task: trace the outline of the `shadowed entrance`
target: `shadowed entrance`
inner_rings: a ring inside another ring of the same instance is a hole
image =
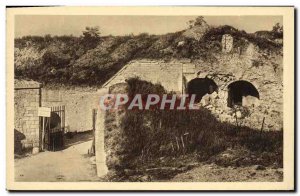
[[[240,80],[242,81],[237,81],[232,83],[228,85],[228,107],[233,107],[234,105],[245,106],[254,106],[256,101],[259,99],[259,93],[253,84],[249,83],[251,82]]]
[[[188,83],[187,88],[187,92],[189,95],[196,94],[196,98],[195,101],[196,103],[201,101],[202,97],[206,94],[210,94],[218,90],[217,84],[211,79],[209,78],[195,78]]]

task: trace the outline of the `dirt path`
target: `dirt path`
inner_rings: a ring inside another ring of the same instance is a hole
[[[15,175],[16,181],[37,181],[41,182],[62,181],[95,181],[99,180],[96,174],[96,167],[92,163],[91,158],[87,156],[88,149],[91,147],[92,140],[77,143],[61,151],[53,152],[46,151],[41,153],[20,159],[15,159]]]
[[[92,133],[82,133],[76,135],[70,139],[66,139],[66,149],[61,151],[53,152],[48,151],[26,157],[25,158],[15,159],[15,177],[16,181],[38,182],[69,181],[103,181],[103,179],[98,178],[96,174],[96,165],[92,158],[87,155],[88,149],[91,147],[93,135]],[[283,177],[282,169],[263,168],[257,168],[256,166],[240,167],[224,167],[213,164],[205,164],[197,163],[193,169],[178,174],[167,181],[180,182],[218,182],[241,181],[254,181],[259,182],[265,181],[269,182],[276,181],[282,181]]]
[[[276,169],[266,168],[257,170],[255,166],[243,167],[224,167],[218,166],[214,164],[208,165],[200,165],[189,171],[177,175],[170,181],[193,182],[231,182],[235,181],[246,182],[244,181],[251,182],[255,181],[258,182],[268,182],[283,181],[283,174],[282,169]]]

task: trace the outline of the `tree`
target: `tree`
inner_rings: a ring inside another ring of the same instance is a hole
[[[273,27],[272,31],[276,33],[283,33],[283,27],[284,26],[280,25],[280,23],[276,23]]]
[[[100,38],[100,34],[99,27],[97,26],[95,27],[86,27],[86,30],[84,31],[83,32],[84,39],[98,39]]]
[[[198,16],[195,21],[194,26],[200,26],[208,24],[207,23],[204,19],[204,17],[202,16]]]
[[[282,38],[283,36],[283,26],[279,24],[281,23],[276,23],[273,27],[272,31],[271,31],[275,39],[276,38]]]
[[[205,21],[203,16],[198,16],[195,20],[191,20],[188,22],[189,28],[191,28],[195,26],[200,26],[207,25],[207,22]]]
[[[84,32],[83,30],[83,32],[82,43],[86,49],[90,49],[95,48],[98,44],[100,40],[100,34],[99,27],[97,26],[95,27],[86,27]]]

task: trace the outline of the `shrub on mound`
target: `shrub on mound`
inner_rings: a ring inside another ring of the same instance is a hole
[[[262,132],[246,127],[237,127],[228,123],[219,122],[207,109],[203,108],[195,110],[161,110],[158,108],[153,108],[149,110],[128,110],[125,107],[121,110],[107,112],[106,117],[106,138],[105,138],[107,153],[107,161],[109,169],[119,170],[128,169],[135,169],[147,162],[155,161],[163,157],[178,157],[184,154],[197,154],[200,160],[207,160],[211,157],[220,153],[227,149],[242,146],[250,151],[261,153],[264,152],[277,153],[279,161],[282,154],[282,132]],[[122,89],[113,87],[110,93],[118,93],[126,91],[128,95],[141,94],[143,95],[151,93],[160,95],[166,92],[160,84],[153,85],[149,82],[140,80],[136,78],[132,78],[127,81],[127,85],[123,85]]]

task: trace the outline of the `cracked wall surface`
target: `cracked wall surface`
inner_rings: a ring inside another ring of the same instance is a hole
[[[40,129],[40,120],[38,116],[38,108],[41,104],[40,99],[41,93],[41,84],[37,82],[33,81],[21,80],[16,79],[14,89],[15,87],[14,94],[14,135],[15,153],[21,153],[22,150],[40,146],[39,145]]]
[[[250,43],[243,53],[228,52],[224,53],[218,53],[214,54],[215,62],[209,62],[202,60],[196,60],[192,61],[188,59],[167,61],[159,60],[154,60],[144,59],[131,61],[103,86],[107,88],[112,85],[125,82],[129,77],[138,77],[143,80],[149,81],[153,83],[160,83],[166,90],[178,93],[185,93],[189,82],[196,78],[208,78],[213,80],[218,86],[218,91],[212,95],[206,95],[206,104],[202,99],[201,105],[209,109],[221,121],[227,121],[231,123],[237,123],[254,128],[261,129],[263,119],[265,118],[263,126],[264,130],[281,130],[283,126],[283,99],[282,66],[283,60],[282,51],[277,52],[261,51],[257,47]],[[237,81],[246,81],[252,84],[256,88],[259,93],[259,100],[256,100],[252,97],[243,97],[243,103],[247,102],[252,104],[245,104],[248,113],[243,115],[243,111],[239,107],[235,108],[228,107],[228,86],[232,83]]]

